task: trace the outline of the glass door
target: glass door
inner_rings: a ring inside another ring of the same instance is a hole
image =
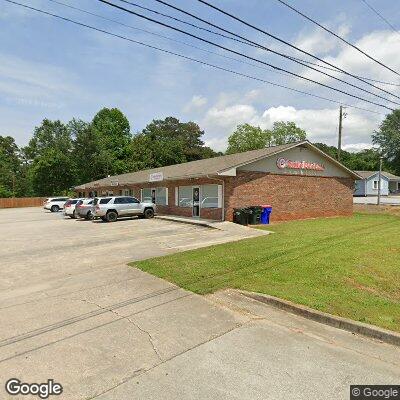
[[[192,190],[192,216],[195,217],[199,217],[200,215],[200,188],[198,187],[193,187]]]

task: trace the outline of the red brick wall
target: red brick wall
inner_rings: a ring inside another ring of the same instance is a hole
[[[271,204],[273,209],[270,221],[275,221],[333,216],[347,216],[352,215],[353,205],[353,180],[348,178],[313,177],[294,175],[276,175],[257,172],[240,172],[237,177],[225,178],[225,198],[226,220],[232,221],[234,208],[255,205]]]
[[[353,180],[348,178],[314,177],[294,175],[277,175],[258,172],[239,172],[237,177],[224,177],[225,185],[225,220],[232,221],[234,208],[256,205],[271,204],[273,208],[271,221],[275,221],[332,216],[348,216],[352,214],[353,204]],[[199,178],[124,186],[101,188],[96,188],[100,196],[102,190],[112,190],[115,195],[119,195],[119,189],[133,189],[133,195],[140,199],[140,188],[168,187],[168,206],[157,206],[157,213],[192,217],[192,208],[175,207],[175,187],[208,184],[222,184],[220,177],[217,179]],[[200,209],[200,218],[222,220],[222,209]]]
[[[191,179],[171,181],[166,181],[150,183],[145,183],[137,185],[129,185],[113,187],[100,187],[92,189],[97,191],[100,197],[103,190],[108,191],[113,191],[113,195],[119,195],[121,189],[124,195],[124,189],[133,189],[133,195],[139,199],[141,194],[141,189],[145,188],[168,187],[168,206],[157,205],[157,214],[166,214],[187,217],[192,217],[192,208],[181,207],[175,206],[175,187],[184,186],[192,186],[208,184],[222,184],[222,182],[219,178],[215,179],[207,178],[191,178]],[[200,210],[200,217],[205,219],[220,220],[222,219],[222,208],[204,208]],[[88,195],[90,191],[86,190],[86,195]]]

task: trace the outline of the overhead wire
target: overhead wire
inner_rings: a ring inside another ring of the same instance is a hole
[[[360,48],[334,32],[320,23],[313,19],[294,7],[283,0],[275,0],[293,11],[304,18],[335,37],[340,40],[347,45],[356,50],[371,60],[390,71],[400,76],[400,74],[396,71],[382,62],[378,60],[364,51]],[[361,0],[363,1],[368,5],[365,0]]]
[[[300,79],[317,84],[321,86],[347,95],[360,100],[369,102],[372,104],[388,108],[387,106],[375,102],[371,100],[368,100],[359,96],[323,83],[319,82],[315,80],[298,74],[270,63],[260,60],[256,58],[226,47],[181,29],[141,14],[105,0],[97,0],[102,3],[129,13],[138,17],[155,23],[179,32],[219,48],[240,56],[273,68],[279,71],[285,72]],[[334,79],[341,81],[341,82],[377,97],[397,105],[400,105],[399,103],[362,88],[358,86],[342,80],[338,78]],[[392,94],[394,97],[400,98],[400,97]]]
[[[200,60],[174,52],[130,38],[95,27],[69,18],[40,9],[12,0],[2,0],[9,3],[23,7],[43,14],[49,16],[71,23],[75,25],[87,28],[107,35],[121,39],[149,48],[190,61],[213,68],[238,76],[243,77],[277,87],[282,88],[301,94],[338,104],[368,112],[380,115],[384,115],[383,113],[373,110],[351,104],[347,104],[341,101],[322,96],[307,92],[263,79],[242,73],[226,68]]]
[[[147,11],[179,22],[216,35],[253,47],[263,49],[267,51],[270,51],[287,58],[293,61],[297,61],[332,71],[341,72],[338,68],[320,64],[289,55],[281,52],[277,52],[262,45],[256,43],[244,37],[196,16],[191,13],[185,12],[177,7],[170,5],[174,9],[179,10],[190,16],[210,25],[213,26],[222,31],[228,33],[237,37],[228,36],[205,28],[178,18],[147,7],[145,7],[129,0],[118,0],[122,2]],[[362,81],[364,80],[391,86],[400,86],[400,84],[388,82],[367,77],[363,77],[358,75],[353,74],[351,76]],[[162,4],[169,5],[165,1],[161,1]],[[387,93],[393,95],[391,92],[387,92],[383,90]],[[382,88],[375,87],[380,90]]]

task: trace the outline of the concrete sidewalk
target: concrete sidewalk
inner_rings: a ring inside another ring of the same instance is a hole
[[[15,399],[4,392],[4,383],[13,376],[25,382],[42,382],[53,379],[63,385],[64,391],[60,399],[202,399],[238,399],[243,400],[266,399],[348,399],[349,384],[398,383],[400,379],[400,348],[370,340],[271,308],[227,291],[204,297],[183,290],[168,282],[126,265],[126,262],[240,238],[241,234],[160,220],[122,220],[111,224],[63,219],[61,214],[44,213],[41,209],[0,210],[1,262],[0,289],[0,399]]]

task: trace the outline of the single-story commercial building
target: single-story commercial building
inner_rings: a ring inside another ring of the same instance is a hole
[[[78,196],[105,196],[118,195],[133,196],[143,201],[151,201],[156,204],[158,213],[207,219],[232,221],[234,208],[269,204],[273,207],[272,221],[331,216],[347,216],[352,214],[354,182],[361,177],[307,141],[294,143],[277,146],[163,167],[113,176],[77,186],[75,189]]]
[[[379,171],[354,171],[363,178],[356,181],[355,186],[354,196],[377,196],[379,187]],[[384,171],[382,171],[381,176],[381,195],[386,196],[392,193],[396,193],[400,192],[400,177]]]

